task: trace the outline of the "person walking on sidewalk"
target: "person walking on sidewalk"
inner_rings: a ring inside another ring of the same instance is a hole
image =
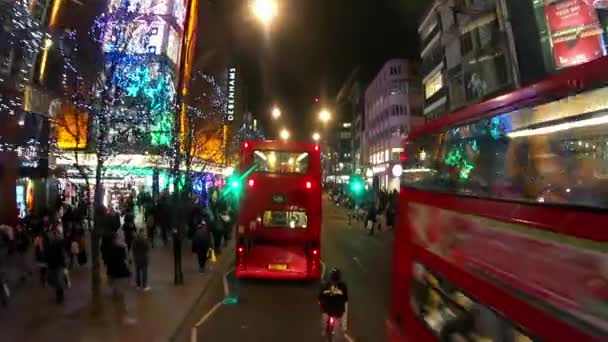
[[[48,225],[45,223],[43,223],[43,228],[37,235],[34,239],[34,246],[35,260],[39,270],[39,277],[41,286],[45,287],[47,283],[48,268],[46,254],[46,250],[49,246],[48,235]],[[45,216],[46,221],[48,222],[48,218]]]
[[[64,299],[67,276],[66,276],[65,243],[59,230],[55,227],[50,233],[48,248],[46,248],[46,257],[48,268],[49,283],[55,290],[56,300],[58,304],[63,303]]]
[[[17,224],[15,228],[15,249],[17,253],[17,266],[20,273],[20,281],[24,283],[26,279],[32,275],[32,272],[29,266],[27,258],[27,251],[29,247],[30,241],[26,231],[22,224]]]
[[[124,315],[124,324],[135,324],[135,319],[131,315],[133,311],[131,307],[131,299],[126,292],[128,288],[131,273],[128,267],[127,260],[127,247],[124,239],[124,235],[118,232],[113,235],[113,244],[108,248],[107,273],[108,277],[110,280],[113,294],[116,300],[118,300]]]
[[[202,274],[205,270],[206,263],[210,246],[210,235],[207,224],[203,220],[203,222],[199,224],[192,241],[192,250],[197,256],[199,266],[199,270]]]
[[[148,285],[148,272],[149,260],[150,244],[146,238],[144,230],[140,229],[133,242],[133,247],[132,247],[134,263],[135,263],[136,277],[136,285],[138,289],[143,289],[144,291],[148,291],[151,289]]]
[[[147,237],[149,241],[152,248],[154,247],[154,243],[156,232],[156,224],[157,224],[155,211],[155,207],[154,203],[151,199],[146,205],[145,216],[145,220],[147,232]]]
[[[135,235],[137,229],[135,223],[135,212],[131,209],[127,209],[126,213],[124,217],[123,231],[125,235],[125,240],[127,247],[127,252],[131,252],[132,245]]]

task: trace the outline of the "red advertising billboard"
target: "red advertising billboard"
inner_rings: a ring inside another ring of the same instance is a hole
[[[597,25],[598,21],[597,13],[591,2],[587,0],[566,0],[562,1],[558,1],[546,6],[545,9],[547,20],[550,30],[553,34],[560,31],[592,25]]]
[[[582,37],[573,37],[573,39],[555,40],[553,48],[554,54],[555,64],[558,69],[585,63],[600,57],[604,55],[600,35],[596,34]]]
[[[525,225],[513,224],[477,216],[469,215],[419,204],[411,203],[408,208],[408,216],[415,244],[442,258],[454,266],[491,281],[503,288],[534,298],[531,303],[558,313],[558,317],[566,313],[604,332],[608,332],[608,253],[605,253],[605,245],[600,242],[582,240],[534,229]]]

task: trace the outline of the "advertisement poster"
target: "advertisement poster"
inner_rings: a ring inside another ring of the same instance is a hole
[[[603,50],[600,35],[591,35],[580,38],[577,36],[569,40],[554,41],[554,57],[557,69],[576,65],[588,62],[603,56]]]
[[[563,1],[559,1],[546,6],[545,11],[547,17],[547,21],[551,32],[554,33],[565,30],[592,25],[597,25],[598,21],[596,11],[591,2],[584,0],[565,0]]]
[[[577,239],[527,227],[423,205],[410,203],[408,208],[410,224],[414,243],[439,256],[455,266],[495,283],[515,295],[522,294],[535,298],[540,307],[552,312],[559,311],[567,313],[593,326],[603,333],[608,333],[608,255],[605,244]]]

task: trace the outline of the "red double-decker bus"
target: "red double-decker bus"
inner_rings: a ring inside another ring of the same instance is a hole
[[[412,132],[406,141],[398,223],[395,235],[393,297],[387,327],[389,340],[397,341],[608,341],[608,71],[608,58],[599,60],[565,70],[540,82],[449,114]]]
[[[322,211],[321,196],[321,166],[319,145],[288,141],[251,141],[243,143],[240,170],[243,176],[244,190],[242,195],[238,220],[236,256],[236,275],[240,278],[244,277],[290,279],[319,279],[321,272],[320,255]]]

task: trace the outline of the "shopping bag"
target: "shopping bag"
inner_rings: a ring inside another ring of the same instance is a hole
[[[10,289],[6,283],[3,283],[2,288],[2,289],[4,293],[5,298],[10,298],[11,293],[10,290]]]
[[[372,220],[368,220],[366,226],[367,230],[371,230],[373,227],[373,222]]]
[[[217,261],[215,253],[213,248],[209,248],[207,258],[208,256],[208,260],[212,262],[216,262]]]
[[[64,274],[63,274],[66,286],[68,287],[66,288],[71,288],[71,281],[69,271],[68,269],[64,269]]]

